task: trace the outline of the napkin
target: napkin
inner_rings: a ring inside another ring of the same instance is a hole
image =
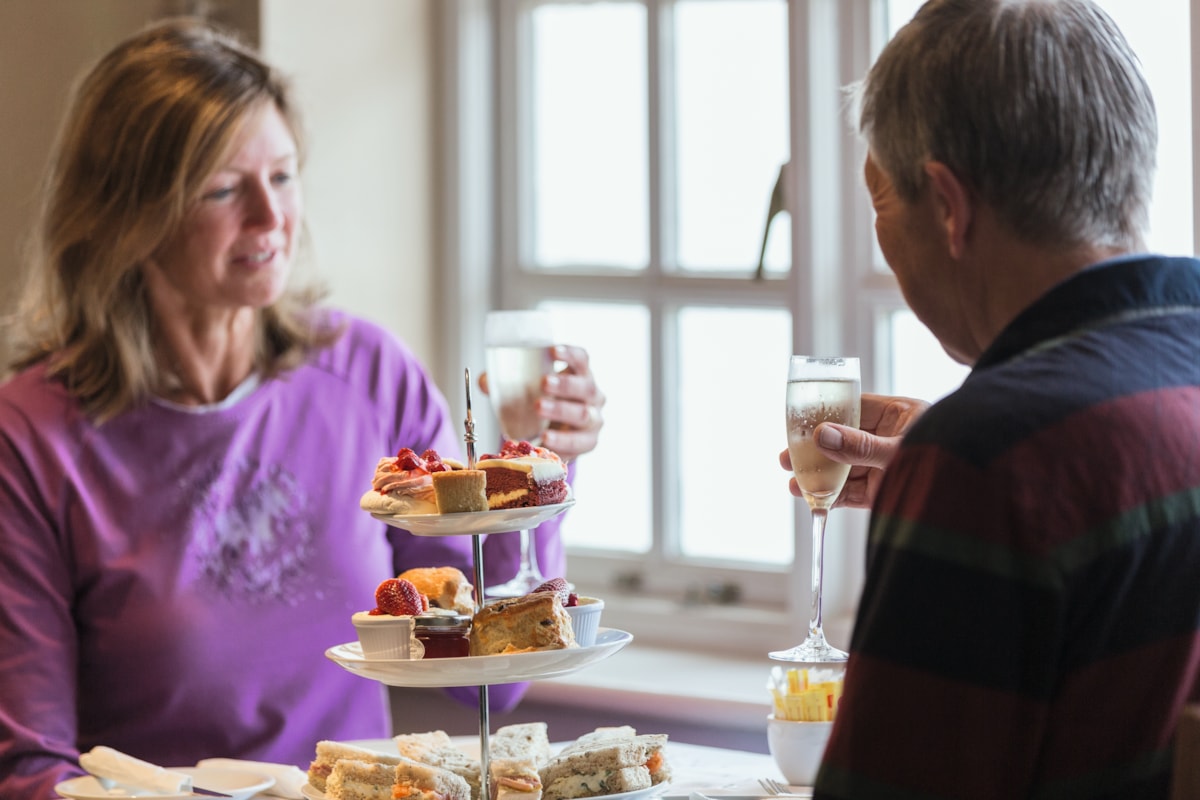
[[[80,756],[80,764],[88,772],[102,781],[111,781],[129,788],[151,790],[164,794],[190,792],[192,785],[192,777],[186,774],[167,770],[159,766],[140,760],[109,747],[98,746]]]
[[[275,784],[261,793],[263,795],[300,800],[304,798],[300,788],[307,783],[307,773],[296,766],[265,762],[224,758],[209,758],[197,762],[196,767],[228,768],[233,769],[240,768],[269,775],[275,779]]]

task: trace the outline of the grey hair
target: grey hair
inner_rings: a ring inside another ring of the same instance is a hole
[[[1140,247],[1146,229],[1156,163],[1157,123],[1154,102],[1137,58],[1115,23],[1090,0],[929,0],[888,44],[857,89],[860,109],[859,126],[876,164],[889,176],[902,200],[914,202],[925,186],[924,163],[930,159],[945,164],[1020,237],[1041,244]]]

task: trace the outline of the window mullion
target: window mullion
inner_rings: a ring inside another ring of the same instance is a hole
[[[653,462],[663,467],[653,472],[652,514],[653,536],[650,557],[656,560],[665,560],[678,553],[680,537],[677,514],[679,469],[677,459],[670,456],[677,451],[678,417],[669,410],[678,407],[676,361],[671,355],[675,346],[672,328],[674,315],[665,300],[662,278],[667,263],[675,263],[676,244],[674,235],[675,179],[673,96],[675,89],[672,52],[672,2],[647,0],[647,113],[650,262],[642,279],[647,283],[651,330],[650,377]]]

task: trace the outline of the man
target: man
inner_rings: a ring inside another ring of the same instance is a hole
[[[826,425],[817,437],[859,468],[843,504],[873,503],[867,570],[838,717],[817,782],[817,798],[1167,797],[1174,727],[1182,705],[1200,696],[1200,261],[1143,254],[1157,138],[1154,104],[1135,57],[1115,25],[1089,0],[931,0],[888,44],[862,84],[860,128],[869,146],[864,174],[876,212],[878,242],[911,308],[951,355],[974,368],[959,390],[931,407],[901,398],[865,397],[863,434]]]

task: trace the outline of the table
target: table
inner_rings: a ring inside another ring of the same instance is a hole
[[[685,795],[693,790],[705,792],[732,793],[736,789],[754,784],[753,793],[762,793],[755,783],[757,778],[768,777],[784,780],[771,755],[669,741],[666,747],[666,754],[674,776],[668,796]]]

